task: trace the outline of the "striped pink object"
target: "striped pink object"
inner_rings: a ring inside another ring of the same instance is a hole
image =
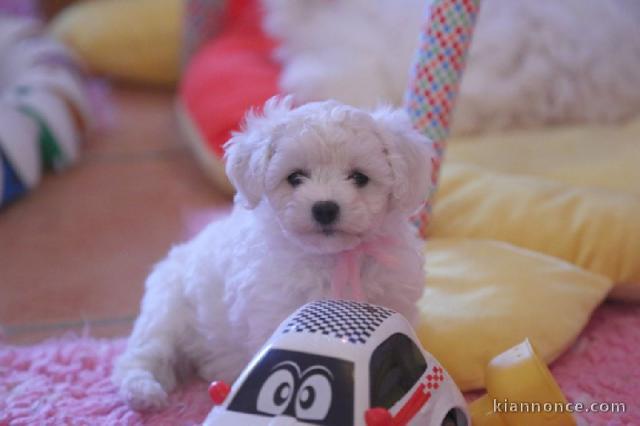
[[[433,189],[427,200],[426,205],[415,219],[422,237],[426,237],[426,229],[428,224],[433,194],[437,186],[440,165],[443,157],[454,105],[458,91],[479,8],[480,0],[434,0],[431,4],[425,26],[420,36],[419,47],[415,57],[412,76],[405,98],[405,106],[416,128],[422,132],[434,142],[436,156],[432,161],[433,171],[432,175]]]

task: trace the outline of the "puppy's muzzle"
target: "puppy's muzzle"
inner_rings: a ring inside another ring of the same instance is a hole
[[[339,216],[340,211],[340,207],[336,202],[332,201],[320,201],[314,203],[311,210],[314,220],[319,224],[323,226],[327,226],[332,224],[336,222]]]

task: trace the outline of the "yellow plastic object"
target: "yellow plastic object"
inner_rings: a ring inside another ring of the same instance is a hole
[[[576,422],[572,414],[567,411],[567,401],[547,367],[537,355],[529,341],[526,340],[494,358],[488,365],[486,369],[486,378],[487,394],[470,405],[470,411],[473,426],[520,426],[524,425],[547,426],[575,426]]]
[[[626,283],[626,286],[616,285],[611,295],[615,298],[640,300],[640,198],[631,194],[578,187],[535,177],[496,173],[473,165],[457,163],[446,163],[443,168],[440,187],[435,204],[430,236],[434,238],[471,238],[501,240],[528,249],[563,259],[589,271],[606,276],[616,283]]]
[[[462,390],[483,389],[485,367],[492,358],[526,338],[530,338],[545,361],[550,362],[567,349],[586,324],[592,312],[605,297],[612,284],[607,278],[583,270],[562,260],[495,241],[454,239],[433,239],[426,243],[426,290],[419,303],[419,319],[415,329],[424,347],[439,360]]]
[[[92,71],[132,82],[167,85],[177,82],[179,67],[179,51],[182,40],[183,0],[92,0],[71,6],[56,17],[51,26],[53,34],[70,46],[85,62]]]

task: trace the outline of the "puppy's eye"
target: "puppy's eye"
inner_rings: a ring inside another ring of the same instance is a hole
[[[301,170],[296,170],[286,177],[287,181],[292,187],[296,187],[303,183],[304,178],[308,178],[308,174]]]
[[[361,188],[367,185],[369,181],[369,177],[362,173],[358,171],[354,171],[347,177],[354,182],[357,187]]]

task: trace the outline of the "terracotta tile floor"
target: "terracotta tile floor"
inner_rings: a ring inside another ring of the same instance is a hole
[[[94,336],[121,335],[127,333],[137,311],[145,277],[152,265],[163,256],[171,245],[185,238],[185,215],[194,210],[225,204],[229,201],[217,193],[200,172],[191,155],[181,143],[173,116],[173,93],[114,88],[112,95],[115,104],[113,126],[89,138],[79,164],[59,175],[48,175],[33,193],[0,212],[0,323],[9,342],[26,343],[71,330],[80,331],[86,326]]]

